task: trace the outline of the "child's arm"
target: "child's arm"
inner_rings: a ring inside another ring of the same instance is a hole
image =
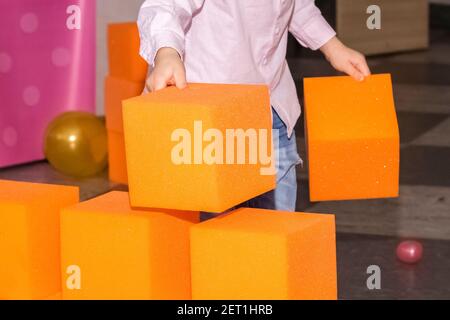
[[[314,50],[320,49],[331,64],[337,70],[346,73],[357,80],[362,80],[367,76],[371,74],[365,58],[362,54],[347,47],[337,38],[335,31],[331,28],[322,15],[320,11],[315,5],[313,0],[295,0],[295,7],[289,28],[289,30],[303,46],[308,47]]]
[[[154,66],[146,81],[146,88],[151,92],[163,89],[170,85],[174,85],[181,90],[187,86],[186,75],[184,64],[178,51],[170,47],[161,47],[157,52],[154,62]]]
[[[363,81],[365,77],[369,76],[371,72],[368,66],[364,55],[350,48],[345,46],[337,37],[333,37],[333,38],[320,48],[326,58],[336,70],[343,72],[351,76],[355,79],[359,81]]]
[[[205,0],[146,0],[142,6],[139,14],[138,23],[141,40],[141,55],[148,63],[154,67],[147,80],[147,87],[150,91],[154,91],[162,89],[169,85],[175,85],[180,88],[186,87],[186,78],[184,65],[182,59],[184,52],[185,33],[192,20],[192,17],[196,11],[200,10]]]

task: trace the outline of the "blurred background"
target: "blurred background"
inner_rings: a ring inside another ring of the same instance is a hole
[[[450,155],[450,0],[322,0],[316,2],[331,25],[335,27],[341,40],[350,46],[365,53],[373,73],[391,73],[401,138],[400,199],[389,199],[311,203],[309,199],[307,162],[298,172],[299,190],[298,211],[335,213],[337,218],[339,279],[339,295],[345,299],[404,299],[408,298],[429,299],[450,299]],[[7,179],[79,185],[83,201],[113,189],[126,190],[126,178],[114,178],[110,174],[124,169],[123,135],[107,124],[109,156],[110,165],[109,170],[101,166],[99,172],[89,177],[78,178],[61,172],[44,160],[44,137],[48,126],[61,112],[80,111],[97,114],[103,124],[105,112],[108,120],[105,97],[105,78],[110,74],[110,54],[108,44],[108,24],[136,21],[142,0],[15,0],[0,0],[0,130],[0,178]],[[303,100],[303,77],[337,75],[319,53],[302,48],[291,36],[288,48],[288,62],[297,84],[299,96]],[[398,262],[395,251],[397,244],[404,239],[418,239],[424,248],[422,261],[414,266]],[[371,265],[379,265],[383,273],[382,290],[369,290],[366,286],[366,268]],[[370,30],[365,26],[369,15],[366,10],[371,4],[381,7],[381,29]],[[303,117],[296,127],[301,156],[306,159]],[[76,21],[68,22],[67,18],[79,13],[82,18],[77,26]],[[67,29],[59,27],[68,23]]]

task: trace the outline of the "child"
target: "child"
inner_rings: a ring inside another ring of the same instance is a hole
[[[185,88],[187,82],[254,84],[262,83],[268,85],[270,89],[273,112],[273,128],[279,130],[279,141],[274,143],[278,147],[277,178],[277,189],[250,201],[245,206],[288,211],[295,211],[297,192],[297,184],[295,166],[301,162],[297,149],[295,135],[293,129],[300,115],[300,107],[293,79],[286,61],[287,33],[291,32],[302,45],[313,50],[320,49],[331,64],[336,70],[347,73],[360,82],[371,73],[363,55],[345,46],[337,39],[334,31],[325,20],[312,0],[146,0],[141,8],[138,21],[141,39],[141,54],[152,67],[147,82],[147,90],[154,91],[173,85],[181,89]]]

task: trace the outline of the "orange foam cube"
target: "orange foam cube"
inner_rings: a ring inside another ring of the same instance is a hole
[[[109,177],[111,181],[118,183],[124,184],[128,184],[127,170],[126,166],[126,162],[125,145],[123,133],[120,133],[112,131],[108,131],[108,146],[109,168]]]
[[[362,82],[358,82],[349,77],[305,78],[304,83],[307,146],[309,162],[309,173],[310,195],[312,201],[362,199],[392,197],[397,197],[399,192],[399,153],[400,147],[398,126],[394,103],[391,78],[389,74],[372,75]]]
[[[123,299],[191,299],[189,227],[199,220],[199,213],[174,212],[159,210],[146,211],[130,208],[128,192],[110,192],[110,193],[63,210],[61,216],[61,253],[63,292],[63,299],[73,300],[84,299],[106,299],[110,300]]]
[[[60,271],[60,228],[60,209],[74,204],[79,201],[79,189],[75,187],[30,183],[0,180],[0,299],[42,299],[55,294],[61,291]]]
[[[117,23],[108,25],[108,39],[109,61],[109,72],[112,76],[132,81],[141,82],[145,81],[147,75],[148,65],[146,61],[139,55],[140,45],[140,41],[138,29],[136,23]]]
[[[123,133],[122,101],[139,95],[143,92],[145,83],[132,81],[115,77],[107,76],[105,80],[105,107],[106,125],[108,130]]]
[[[256,209],[243,208],[195,226],[191,230],[191,249],[192,291],[193,299],[232,300],[314,299],[337,300],[337,279],[335,229],[335,220],[333,215],[294,213]]]
[[[216,212],[222,212],[249,199],[271,190],[275,187],[275,171],[270,168],[275,166],[272,155],[271,111],[269,94],[266,86],[246,85],[190,84],[187,88],[182,90],[172,87],[128,100],[123,102],[126,155],[131,202],[133,206]]]
[[[41,299],[39,300],[46,301],[58,301],[62,300],[62,294],[60,291],[59,293],[49,296],[43,299]]]

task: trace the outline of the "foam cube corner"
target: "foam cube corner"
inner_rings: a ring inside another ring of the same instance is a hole
[[[309,171],[310,197],[312,201],[343,200],[397,197],[399,192],[399,163],[400,145],[399,132],[393,96],[392,82],[389,74],[371,75],[362,82],[358,82],[349,77],[305,78],[304,83],[306,118],[306,130]]]
[[[99,299],[112,300],[174,300],[191,298],[189,227],[199,221],[199,213],[158,210],[140,210],[130,208],[128,193],[115,191],[62,210],[61,218],[61,235],[62,295],[64,300],[95,300]]]
[[[131,203],[137,207],[163,208],[170,209],[215,212],[222,212],[234,206],[273,189],[275,185],[275,169],[272,139],[271,110],[269,92],[266,86],[256,85],[189,84],[188,88],[181,90],[173,87],[124,101],[123,105],[126,154]]]
[[[193,299],[206,300],[324,300],[337,300],[337,283],[335,222],[334,215],[293,213],[256,209],[243,208],[195,226],[191,230],[192,289]]]
[[[60,267],[60,243],[59,239],[60,229],[60,209],[76,204],[79,200],[79,189],[74,187],[0,180],[0,250],[1,254],[0,273],[0,299],[26,300],[33,299],[43,299],[61,292]]]

